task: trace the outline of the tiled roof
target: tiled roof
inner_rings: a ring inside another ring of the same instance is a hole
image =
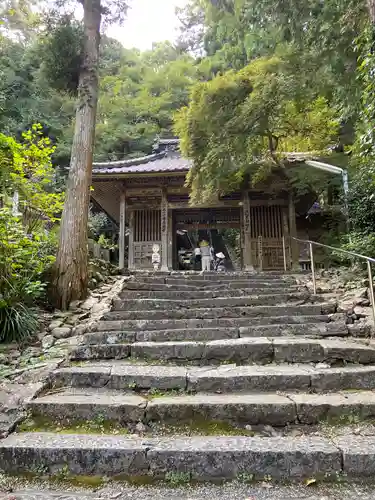
[[[123,160],[111,162],[99,163],[93,163],[93,175],[112,174],[110,175],[133,173],[148,173],[169,172],[188,171],[192,164],[192,161],[184,158],[177,154],[172,154],[167,152],[163,152],[128,160]]]

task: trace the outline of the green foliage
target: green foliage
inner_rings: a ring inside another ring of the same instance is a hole
[[[99,236],[98,243],[102,248],[112,250],[114,250],[118,247],[108,238],[106,238],[104,234],[102,234]]]
[[[20,197],[19,208],[23,215],[24,223],[30,232],[35,225],[39,225],[41,218],[54,223],[62,209],[63,199],[63,193],[56,193],[51,189],[54,178],[54,170],[51,163],[51,156],[54,150],[48,138],[41,136],[41,125],[33,125],[30,130],[22,134],[22,142],[18,142],[13,138],[0,134],[0,165],[2,173],[0,180],[0,195],[8,197],[17,191]]]
[[[39,50],[42,61],[42,70],[52,88],[60,91],[64,91],[76,93],[78,86],[80,68],[82,63],[83,33],[83,29],[81,24],[67,17],[63,17],[62,19],[58,19],[57,23],[48,33],[45,39],[41,39]]]
[[[42,237],[36,234],[28,235],[19,217],[13,217],[9,209],[3,207],[0,211],[0,341],[23,341],[36,332],[38,325],[33,308],[36,300],[40,298],[44,291],[44,287],[39,277],[47,264],[51,263],[51,257],[44,255],[41,250],[42,244]]]
[[[350,180],[349,203],[349,211],[350,225],[355,232],[368,233],[375,232],[375,188],[373,171],[365,166],[359,166],[353,172]]]
[[[90,207],[88,224],[89,236],[91,238],[97,240],[103,230],[108,226],[109,220],[104,212],[94,213],[92,211]]]
[[[352,231],[350,234],[350,238],[345,238],[343,243],[341,247],[346,250],[357,253],[367,256],[375,258],[375,232],[370,233],[366,233],[357,231]],[[362,266],[367,264],[365,262],[361,261]]]
[[[208,82],[196,84],[192,91],[189,107],[183,109],[177,114],[175,131],[181,138],[181,147],[184,154],[194,159],[194,167],[189,174],[188,182],[192,189],[192,197],[195,202],[209,199],[218,192],[227,192],[238,186],[246,174],[250,174],[254,184],[265,178],[275,166],[285,169],[285,165],[283,152],[292,151],[303,151],[320,152],[336,141],[339,125],[334,110],[330,108],[325,98],[311,92],[301,93],[301,78],[291,72],[287,61],[276,57],[257,59],[240,71],[229,71]]]
[[[51,165],[51,155],[53,150],[48,139],[41,137],[39,125],[34,125],[30,131],[23,134],[23,141],[19,143],[12,138],[0,134],[0,200],[1,204],[0,213],[0,341],[24,341],[36,332],[38,324],[34,310],[36,303],[44,295],[45,285],[42,281],[42,275],[54,260],[56,238],[54,232],[46,232],[47,224],[55,223],[62,208],[62,193],[51,192],[54,171]],[[10,207],[13,192],[19,192],[18,214],[14,214]]]

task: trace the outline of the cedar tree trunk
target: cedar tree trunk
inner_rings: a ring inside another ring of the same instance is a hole
[[[93,153],[98,96],[98,71],[100,36],[101,10],[101,0],[84,0],[84,41],[83,64],[80,71],[76,120],[64,209],[62,214],[59,246],[54,270],[52,295],[56,306],[62,309],[66,309],[71,301],[86,298],[88,285],[88,219]]]

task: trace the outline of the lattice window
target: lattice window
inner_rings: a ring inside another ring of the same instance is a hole
[[[156,242],[161,240],[161,214],[160,210],[134,210],[134,242]]]

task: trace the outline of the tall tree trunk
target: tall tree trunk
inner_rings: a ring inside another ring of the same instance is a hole
[[[54,272],[53,288],[52,292],[55,304],[59,308],[66,309],[71,301],[84,298],[87,294],[88,282],[88,217],[92,171],[92,166],[98,96],[98,71],[100,36],[101,10],[101,0],[84,0],[84,57],[79,79],[78,100],[76,119],[69,174],[64,208],[62,216],[59,245]]]
[[[375,24],[375,0],[367,0],[367,3],[370,20],[373,25]]]

